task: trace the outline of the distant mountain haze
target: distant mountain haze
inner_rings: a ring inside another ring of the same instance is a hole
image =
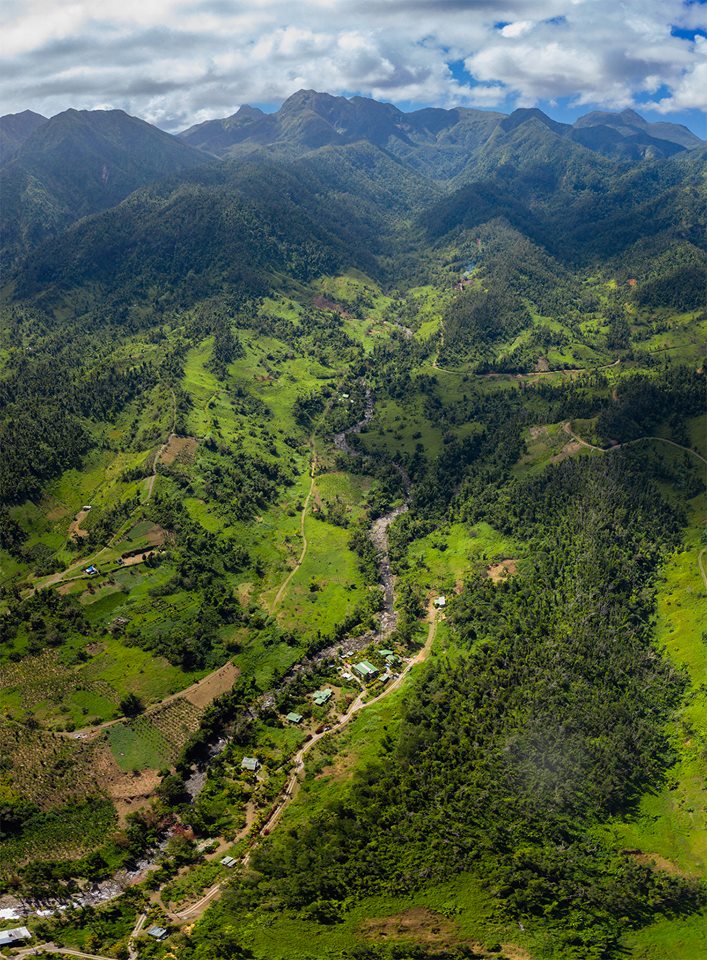
[[[204,154],[144,121],[118,110],[102,111],[79,111],[70,109],[48,120],[35,115],[22,114],[0,118],[0,130],[8,130],[14,137],[16,149],[0,169],[0,249],[5,263],[47,236],[52,236],[79,218],[113,206],[137,188],[155,180],[209,162]]]
[[[26,110],[20,113],[7,115],[0,118],[0,166],[14,155],[25,141],[38,127],[47,122],[47,118],[30,110]]]
[[[66,111],[48,120],[29,111],[0,118],[0,142],[5,160],[0,167],[0,267],[11,268],[46,239],[60,237],[75,221],[110,210],[140,189],[155,185],[163,212],[148,213],[144,198],[112,219],[129,237],[131,219],[142,244],[168,215],[172,232],[176,225],[165,197],[180,197],[181,183],[192,200],[179,199],[179,209],[196,217],[195,236],[210,248],[212,237],[220,235],[228,246],[223,222],[212,234],[208,223],[232,203],[231,194],[249,193],[248,205],[266,195],[270,206],[261,216],[275,224],[286,209],[299,247],[303,231],[296,221],[291,174],[293,163],[309,189],[300,203],[325,226],[321,242],[339,262],[343,256],[334,235],[349,223],[362,249],[389,230],[399,233],[415,222],[436,233],[500,216],[552,249],[567,232],[559,227],[567,209],[575,209],[579,231],[590,221],[606,222],[606,197],[612,197],[612,216],[619,216],[626,176],[653,163],[667,163],[699,155],[705,144],[685,127],[669,123],[649,123],[633,111],[589,113],[572,125],[557,122],[538,109],[519,109],[508,115],[482,110],[428,108],[405,112],[392,105],[357,96],[350,99],[301,89],[271,115],[246,104],[230,117],[204,122],[174,136],[120,110]],[[661,167],[659,192],[651,182],[647,203],[687,175],[688,167]],[[627,247],[637,235],[628,216],[623,233],[608,238]],[[266,182],[269,176],[285,191],[281,203]],[[239,170],[248,156],[254,161],[245,178]],[[322,209],[317,196],[336,196],[336,211],[331,198]],[[48,258],[55,265],[62,261],[55,249]],[[83,231],[81,246],[94,234]],[[654,229],[641,219],[648,235]]]
[[[482,147],[499,127],[507,133],[526,122],[538,121],[555,133],[597,152],[629,160],[655,159],[697,146],[703,142],[684,126],[664,122],[650,123],[630,109],[619,113],[592,112],[571,125],[556,122],[537,108],[515,110],[510,116],[495,112],[461,108],[447,109],[427,108],[406,113],[392,105],[361,97],[345,98],[303,89],[287,99],[276,113],[266,114],[257,108],[243,106],[232,116],[195,125],[179,134],[180,138],[191,145],[220,156],[237,154],[256,145],[272,145],[296,151],[354,142],[362,139],[401,155],[421,152],[432,145],[449,152],[455,149],[466,156]]]

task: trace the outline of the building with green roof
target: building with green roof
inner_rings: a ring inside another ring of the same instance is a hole
[[[375,676],[379,672],[377,668],[367,660],[364,660],[354,665],[353,669],[364,679],[369,679]]]

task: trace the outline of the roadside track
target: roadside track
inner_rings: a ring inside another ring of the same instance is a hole
[[[317,743],[325,737],[340,732],[359,712],[389,696],[394,690],[398,689],[415,665],[424,662],[430,654],[436,633],[438,622],[434,608],[431,604],[428,613],[429,626],[425,644],[415,656],[409,661],[396,679],[375,697],[366,701],[364,691],[353,701],[346,712],[329,730],[316,735],[306,742],[293,757],[294,768],[286,784],[279,801],[266,821],[259,830],[251,846],[241,859],[241,863],[246,867],[249,863],[251,855],[260,838],[269,835],[278,823],[287,807],[295,797],[304,768],[304,762],[307,755]],[[200,917],[207,907],[219,897],[226,882],[225,878],[213,885],[198,901],[182,910],[170,914],[170,919],[179,923],[192,921]]]

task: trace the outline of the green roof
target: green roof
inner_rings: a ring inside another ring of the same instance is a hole
[[[297,724],[300,723],[303,718],[303,716],[295,712],[291,712],[287,714],[286,719],[293,723]]]
[[[326,703],[332,697],[333,693],[331,689],[327,688],[318,691],[313,694],[314,702],[318,705],[322,705]]]
[[[370,676],[375,674],[379,671],[375,666],[368,661],[364,660],[355,665],[354,668],[360,674],[364,676]]]
[[[389,649],[381,649],[380,651],[379,649],[379,654],[384,657],[386,657],[394,655],[394,651]]]

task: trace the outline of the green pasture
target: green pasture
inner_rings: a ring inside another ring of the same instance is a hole
[[[168,765],[174,758],[174,750],[165,737],[152,725],[147,717],[142,717],[128,723],[120,723],[109,728],[107,735],[112,754],[121,770],[127,772],[146,769],[159,769]]]
[[[413,571],[415,578],[425,589],[444,594],[453,592],[456,585],[464,580],[470,571],[500,559],[517,559],[522,553],[520,548],[484,521],[471,527],[462,523],[445,524],[427,536],[416,540],[410,545],[407,555],[409,568]]]
[[[634,816],[611,824],[610,832],[619,846],[656,855],[668,869],[707,879],[707,793],[704,776],[704,757],[707,750],[707,693],[704,682],[707,672],[707,650],[701,638],[707,618],[707,594],[698,566],[698,554],[704,545],[701,536],[705,507],[704,496],[691,502],[691,522],[682,548],[665,565],[658,591],[656,641],[674,663],[688,674],[690,685],[673,725],[671,736],[678,760],[669,770],[663,787],[657,792],[644,796]]]

